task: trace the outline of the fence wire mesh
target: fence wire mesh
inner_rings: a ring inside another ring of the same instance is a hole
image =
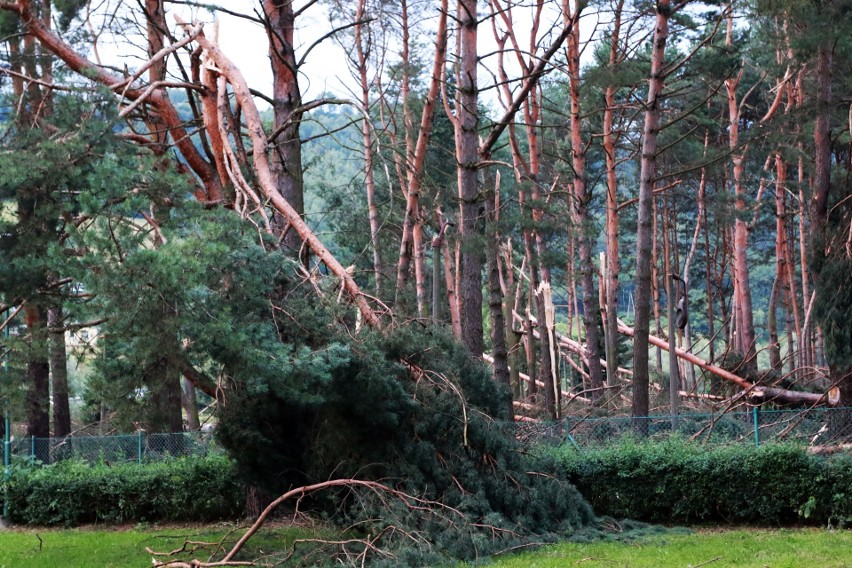
[[[553,422],[525,422],[514,425],[514,434],[524,445],[569,443],[582,448],[612,444],[627,437],[663,440],[674,435],[700,443],[719,444],[745,443],[757,445],[781,442],[795,443],[805,446],[833,446],[852,445],[852,408],[823,408],[804,410],[760,410],[755,408],[747,412],[731,412],[723,414],[686,414],[675,416],[623,417],[569,417]],[[75,459],[91,463],[150,462],[180,456],[198,456],[220,451],[211,432],[193,432],[158,434],[137,433],[127,435],[97,436],[72,436],[61,438],[13,438],[10,445],[10,459],[12,463],[53,463],[68,459]]]
[[[157,434],[139,432],[135,434],[104,436],[71,436],[60,438],[17,438],[12,440],[10,445],[11,463],[52,463],[69,459],[76,459],[92,464],[96,463],[145,462],[157,461],[171,457],[204,455],[220,450],[213,439],[212,433],[202,432],[192,432]]]
[[[810,446],[826,446],[852,444],[852,408],[821,408],[805,410],[760,410],[756,407],[750,411],[719,414],[687,414],[674,416],[622,417],[591,418],[567,417],[561,423],[565,437],[570,442],[582,447],[590,447],[610,444],[627,437],[638,437],[660,440],[668,438],[674,435],[697,442],[727,444],[734,443],[746,443],[758,445],[769,443],[787,442]],[[542,437],[553,437],[544,431]]]

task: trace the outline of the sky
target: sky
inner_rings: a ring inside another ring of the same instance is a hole
[[[242,71],[250,86],[270,95],[272,75],[268,55],[268,42],[262,27],[256,23],[220,12],[217,17],[208,10],[168,3],[167,21],[179,38],[183,34],[177,30],[173,15],[177,14],[186,21],[199,21],[205,23],[205,32],[210,38],[214,33],[214,21],[218,16],[218,42],[225,53]],[[330,37],[312,49],[301,69],[300,86],[305,102],[329,93],[339,97],[352,97],[357,86],[346,64],[346,53],[338,41]],[[118,68],[136,69],[144,61],[144,40],[130,32],[115,37],[104,31],[98,42],[98,55],[103,62]],[[482,102],[495,109],[499,107],[496,90],[486,88],[494,82],[495,42],[486,4],[480,1],[480,22],[478,38],[478,50],[482,59],[479,70],[479,78]],[[295,41],[297,57],[301,57],[307,48],[331,29],[326,2],[317,2],[299,17]],[[423,0],[427,5],[427,15],[431,18],[425,21],[423,35],[416,37],[412,43],[422,45],[428,59],[436,25],[438,0]],[[521,47],[527,46],[533,8],[519,5],[514,10],[515,27]],[[581,35],[585,39],[603,29],[607,16],[601,12],[588,12],[581,22]],[[139,20],[136,3],[125,0],[101,0],[100,8],[105,14],[117,9]],[[216,4],[230,11],[251,14],[261,3],[257,0],[218,0]],[[549,2],[541,29],[548,29],[553,22],[562,22],[557,2]],[[509,74],[519,75],[519,68],[512,57],[506,57]],[[269,105],[257,98],[258,107],[262,110]],[[587,48],[582,61],[589,61],[591,50]],[[305,1],[296,0],[297,10]],[[396,52],[390,59],[398,59]],[[136,29],[142,29],[137,20]]]
[[[267,52],[268,44],[261,26],[250,21],[219,13],[219,43],[223,50],[240,68],[251,86],[269,94],[272,77]],[[330,38],[313,48],[301,70],[300,85],[305,100],[316,98],[328,92],[344,97],[351,96],[356,85],[346,64],[346,54],[340,43]],[[306,48],[331,29],[327,5],[321,2],[312,6],[299,18],[296,36],[296,53],[299,58]],[[480,24],[478,38],[478,52],[485,55],[479,71],[480,83],[483,87],[493,83],[493,75],[489,70],[490,64],[495,61],[496,46],[490,21],[486,20]],[[533,9],[522,6],[515,8],[516,29],[521,46],[527,46]],[[207,23],[207,34],[212,29],[213,15],[205,10],[192,11],[185,7],[173,7],[183,18],[194,18]],[[600,22],[606,19],[605,15],[590,12],[581,25],[581,33],[587,38],[598,31]],[[245,12],[259,3],[239,0],[220,0],[217,4],[229,10]],[[431,44],[435,38],[429,35],[436,25],[438,2],[428,9],[435,18],[425,24],[427,34],[415,39],[422,44]],[[548,3],[549,9],[545,12],[543,29],[547,29],[551,22],[562,20],[555,3]],[[482,97],[486,103],[498,105],[494,89],[484,91]],[[506,58],[509,72],[519,72],[512,58]],[[480,17],[487,15],[487,8],[480,4]],[[587,50],[583,60],[588,60],[591,50]]]

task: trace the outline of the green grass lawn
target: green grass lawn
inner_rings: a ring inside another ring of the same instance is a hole
[[[780,568],[852,568],[852,531],[830,531],[814,529],[792,530],[744,530],[699,531],[693,534],[674,534],[650,537],[630,543],[616,542],[558,545],[496,559],[486,566],[510,568],[678,567],[683,568],[761,567]],[[144,547],[162,551],[177,549],[187,540],[217,542],[234,527],[225,524],[197,527],[145,528],[88,528],[68,530],[46,529],[13,529],[0,531],[0,568],[126,568],[151,566],[151,556]],[[244,558],[256,558],[276,549],[288,548],[294,538],[317,536],[316,532],[295,528],[274,528],[263,532]],[[228,535],[231,542],[242,533],[238,531]],[[192,557],[207,559],[207,553],[199,552]]]
[[[121,527],[112,529],[97,527],[64,530],[58,529],[33,529],[29,528],[0,530],[0,568],[116,568],[151,567],[153,556],[144,550],[148,547],[155,551],[170,551],[181,547],[185,541],[200,541],[217,543],[227,534],[227,544],[233,544],[242,534],[243,530],[233,531],[234,526],[226,524],[194,527],[144,528]],[[276,547],[287,549],[294,538],[316,537],[316,532],[297,528],[273,528],[258,533],[259,540],[251,541],[247,554],[237,558],[256,558],[265,554],[274,541]],[[206,561],[213,549],[205,549],[190,555],[184,554],[175,558],[198,558]]]
[[[632,543],[604,542],[589,544],[563,544],[495,560],[489,567],[512,568],[557,568],[569,567],[592,568],[650,568],[667,567],[696,568],[700,566],[710,568],[745,567],[764,568],[852,568],[852,531],[832,531],[815,529],[777,530],[746,529],[738,530],[699,531],[693,534],[675,534],[649,537]]]

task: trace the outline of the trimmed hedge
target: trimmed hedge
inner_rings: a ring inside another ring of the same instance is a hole
[[[222,454],[203,457],[188,457],[140,465],[134,463],[89,465],[74,461],[67,461],[40,468],[14,468],[8,488],[11,521],[19,524],[75,526],[84,523],[106,522],[110,523],[172,521],[208,521],[238,518],[244,511],[245,490],[232,461]]]
[[[567,477],[591,503],[597,514],[660,523],[692,523],[711,522],[765,524],[788,524],[797,523],[847,525],[852,524],[852,456],[839,455],[830,457],[814,456],[801,448],[787,445],[768,445],[761,447],[705,447],[677,440],[661,443],[640,443],[629,441],[610,447],[579,452],[569,447],[559,448],[556,452]]]

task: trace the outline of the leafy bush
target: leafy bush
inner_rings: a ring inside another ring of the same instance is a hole
[[[113,465],[100,464],[93,466],[71,460],[40,468],[15,468],[8,485],[11,521],[23,524],[72,526],[84,523],[101,522],[208,521],[238,517],[243,511],[245,491],[237,477],[233,463],[222,454],[204,457],[189,457],[141,465],[133,463]]]
[[[806,523],[843,525],[852,522],[852,456],[823,457],[811,455],[802,448],[785,445],[768,445],[758,448],[739,446],[709,448],[676,440],[662,443],[640,443],[629,441],[611,447],[581,452],[566,447],[555,450],[566,476],[590,502],[598,514],[625,517],[651,522],[676,523],[714,522],[772,524]]]

